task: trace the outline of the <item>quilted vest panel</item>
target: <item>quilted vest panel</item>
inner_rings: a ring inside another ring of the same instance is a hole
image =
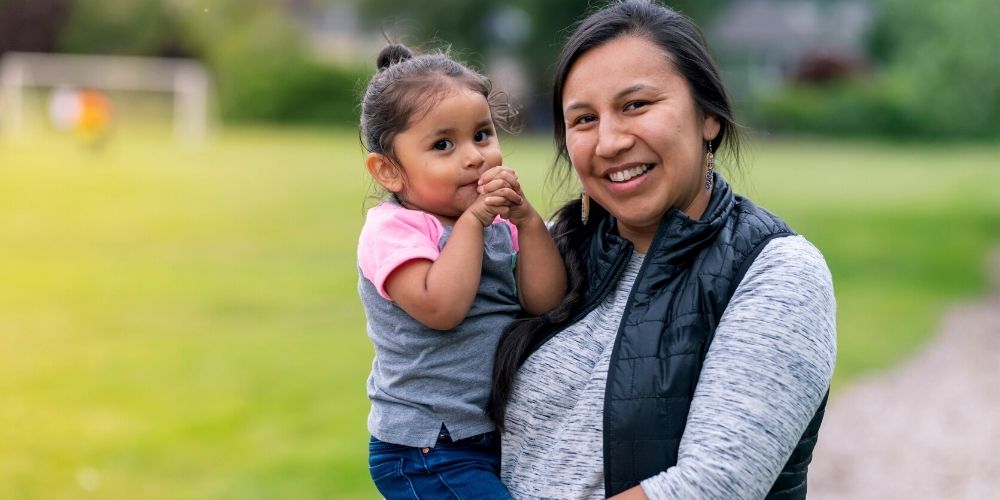
[[[746,199],[735,195],[719,176],[705,216],[696,222],[677,210],[667,213],[648,251],[621,323],[609,368],[604,409],[604,452],[606,495],[612,496],[676,464],[680,440],[704,359],[723,311],[750,264],[770,239],[795,234],[783,221]],[[632,252],[631,245],[615,235],[615,220],[605,219],[590,247],[590,294],[599,295],[605,293]],[[821,405],[767,498],[790,499],[805,497],[806,471],[824,411]],[[597,296],[588,298],[587,303],[599,302]]]

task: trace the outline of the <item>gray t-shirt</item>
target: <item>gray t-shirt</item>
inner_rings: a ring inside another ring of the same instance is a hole
[[[484,229],[484,252],[482,269],[468,270],[481,273],[479,289],[465,320],[456,328],[446,331],[435,330],[422,325],[393,302],[382,297],[372,282],[359,273],[358,289],[367,319],[367,333],[375,348],[375,356],[367,383],[367,392],[372,404],[368,419],[368,432],[381,441],[415,447],[433,447],[443,423],[455,440],[491,431],[495,427],[483,412],[490,390],[494,354],[503,328],[517,316],[521,309],[516,293],[514,272],[515,252],[510,225],[500,221]],[[438,243],[439,250],[444,247],[452,228],[446,225]]]
[[[719,324],[700,375],[680,445],[677,465],[640,483],[647,496],[656,499],[727,499],[762,498],[768,491],[828,389],[835,358],[835,304],[830,273],[820,253],[800,235],[773,239],[756,258],[737,288]],[[528,358],[517,374],[508,406],[502,444],[501,478],[515,498],[604,498],[603,439],[603,411],[608,364],[623,310],[644,257],[636,254],[628,265],[615,290],[592,312],[554,337]]]

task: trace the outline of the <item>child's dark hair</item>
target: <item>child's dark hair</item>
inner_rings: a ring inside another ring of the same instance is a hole
[[[484,76],[451,58],[448,54],[441,52],[414,55],[406,46],[399,44],[390,44],[379,53],[377,59],[377,71],[370,81],[362,99],[359,130],[362,145],[368,152],[384,154],[398,165],[393,149],[393,142],[397,133],[404,132],[415,116],[425,112],[446,95],[446,91],[457,83],[483,96],[488,102],[494,124],[505,131],[509,131],[516,113],[505,101],[503,94],[494,92],[489,80]]]

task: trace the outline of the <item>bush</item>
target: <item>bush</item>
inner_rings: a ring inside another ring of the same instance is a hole
[[[905,93],[894,89],[888,82],[852,79],[821,85],[798,84],[788,87],[778,92],[759,99],[756,110],[757,119],[764,128],[796,132],[811,132],[842,136],[880,136],[900,138],[920,134],[919,120],[907,105]]]
[[[235,62],[223,65],[219,72],[220,106],[223,119],[230,121],[292,122],[320,124],[356,125],[358,120],[357,107],[360,86],[367,75],[360,70],[336,67],[302,58],[283,59],[277,58],[252,64]]]
[[[990,112],[991,106],[987,103],[997,99],[971,89],[963,91],[968,85],[957,83],[947,88],[941,82],[912,82],[911,78],[884,76],[869,80],[849,80],[823,85],[796,84],[757,99],[753,111],[756,124],[766,129],[790,132],[805,132],[844,136],[932,139],[988,139],[1000,136],[1000,120]]]
[[[955,0],[949,3],[930,0],[880,0],[882,12],[871,39],[872,52],[880,69],[876,76],[822,85],[797,84],[755,100],[754,112],[764,126],[777,129],[851,135],[953,139],[1000,138],[1000,118],[995,111],[1000,108],[1000,59],[994,53],[1000,42],[1000,5],[992,0]]]

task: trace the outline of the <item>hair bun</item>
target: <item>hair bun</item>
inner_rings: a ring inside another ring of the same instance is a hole
[[[400,44],[391,44],[380,51],[377,58],[377,66],[378,70],[382,70],[392,65],[409,59],[413,57],[413,53],[405,46]]]

